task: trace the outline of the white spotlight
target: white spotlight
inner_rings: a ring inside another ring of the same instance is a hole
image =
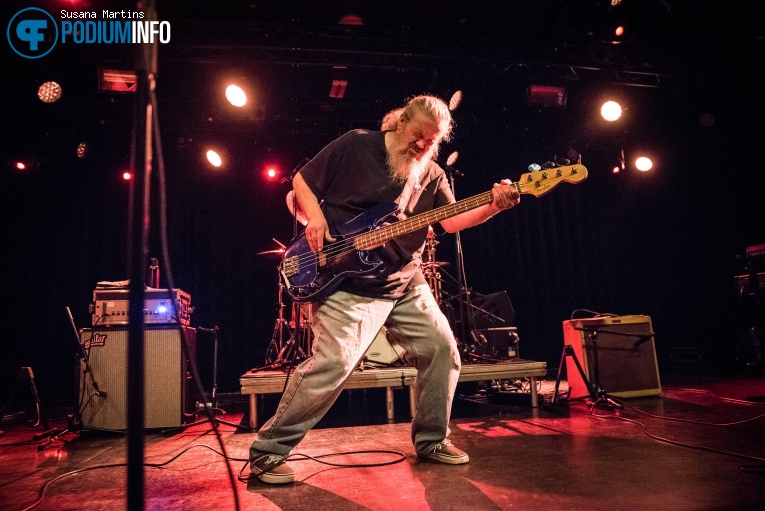
[[[647,157],[640,157],[635,160],[635,165],[638,170],[645,172],[651,169],[653,165],[651,159]]]
[[[237,107],[241,107],[245,105],[247,101],[246,93],[239,86],[231,84],[227,87],[225,91],[226,98],[232,105]]]
[[[222,164],[222,160],[220,156],[216,151],[212,150],[208,150],[206,153],[206,157],[209,163],[215,167],[220,167]]]
[[[607,101],[602,105],[601,110],[601,114],[604,119],[610,122],[615,121],[621,117],[622,110],[620,105],[614,101]]]

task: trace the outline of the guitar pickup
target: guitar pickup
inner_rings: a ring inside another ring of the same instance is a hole
[[[299,273],[299,265],[298,256],[291,256],[283,260],[283,272],[286,277],[290,277],[295,275]]]
[[[319,266],[326,266],[327,262],[327,257],[325,252],[323,251],[322,251],[318,253],[318,262]]]

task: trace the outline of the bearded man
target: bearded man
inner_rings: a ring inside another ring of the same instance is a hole
[[[386,266],[381,273],[344,279],[334,292],[314,305],[312,320],[314,339],[313,355],[297,367],[282,397],[275,415],[264,424],[250,448],[251,472],[266,484],[294,483],[294,471],[284,462],[292,450],[329,409],[383,326],[393,335],[418,370],[414,393],[417,407],[411,430],[412,439],[417,455],[422,459],[449,464],[465,464],[470,457],[448,441],[450,412],[460,370],[460,358],[455,338],[420,269],[422,255],[428,228],[398,237],[375,249]],[[452,125],[451,115],[444,101],[432,96],[418,96],[407,102],[393,131],[354,130],[331,142],[300,170],[293,180],[294,191],[307,220],[305,235],[312,252],[320,252],[326,242],[333,242],[330,227],[344,224],[371,207],[388,202],[399,203],[399,220],[455,202],[443,169],[433,161],[440,143],[450,137]],[[519,201],[519,194],[508,180],[493,186],[493,202],[439,222],[448,233],[479,224],[500,211],[515,206]]]

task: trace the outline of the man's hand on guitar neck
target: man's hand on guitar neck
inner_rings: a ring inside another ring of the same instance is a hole
[[[491,203],[482,206],[441,221],[440,224],[447,232],[453,233],[479,224],[487,220],[499,212],[506,209],[512,208],[520,202],[520,194],[516,188],[510,180],[504,179],[500,184],[495,183],[492,189],[493,199]]]
[[[493,187],[492,192],[494,198],[492,203],[488,206],[497,213],[503,210],[511,208],[517,205],[520,201],[520,195],[517,189],[509,179],[503,179],[500,184],[495,183]]]

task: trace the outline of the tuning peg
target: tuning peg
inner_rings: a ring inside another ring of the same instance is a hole
[[[548,169],[553,168],[557,165],[555,163],[550,161],[545,161],[541,166],[542,169]]]
[[[561,158],[557,160],[557,166],[566,166],[570,164],[570,160],[566,158]]]
[[[533,172],[541,170],[542,167],[539,165],[535,163],[533,163],[528,166],[528,170]]]

